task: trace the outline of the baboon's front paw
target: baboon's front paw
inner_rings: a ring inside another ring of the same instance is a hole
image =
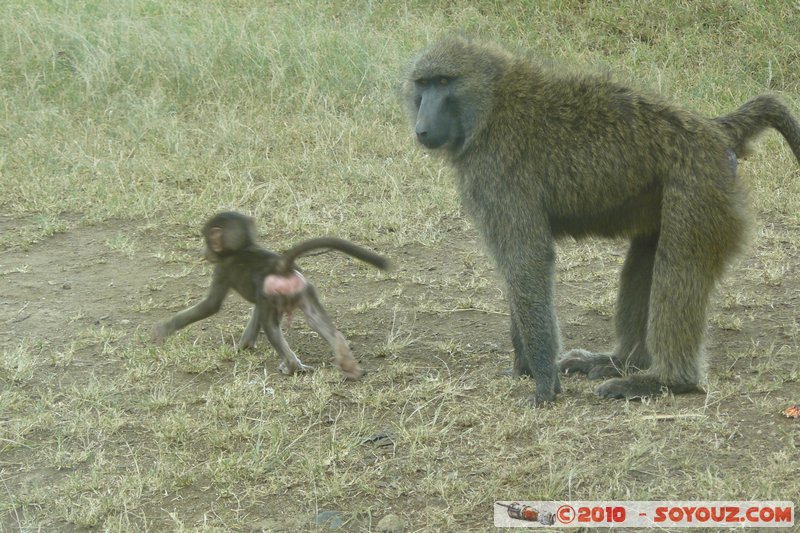
[[[594,353],[581,349],[576,349],[568,352],[561,357],[557,362],[560,372],[566,374],[580,373],[587,375],[589,379],[595,380],[604,378],[620,376],[621,372],[620,368],[618,364],[611,354]]]
[[[557,395],[555,392],[541,393],[538,391],[533,395],[529,396],[527,400],[530,405],[534,407],[543,407],[554,404]]]
[[[557,394],[561,392],[561,386],[557,374],[554,381],[550,381],[542,380],[545,382],[537,384],[535,394],[528,398],[529,403],[534,406],[539,407],[554,403],[556,398]]]

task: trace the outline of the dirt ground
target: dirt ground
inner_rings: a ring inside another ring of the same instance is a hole
[[[59,376],[42,375],[26,382],[24,388],[47,382],[55,391],[120,372],[124,364],[116,352],[126,346],[148,343],[151,324],[201,297],[206,291],[210,271],[190,256],[199,241],[188,228],[173,238],[168,230],[144,230],[117,222],[94,225],[71,221],[74,228],[24,247],[0,251],[0,348],[11,352],[23,344],[27,351],[55,363],[43,366]],[[379,250],[392,258],[397,267],[392,277],[382,279],[333,254],[304,259],[303,265],[340,329],[348,334],[355,354],[370,373],[392,363],[375,351],[391,330],[402,330],[427,341],[413,344],[403,351],[404,360],[417,362],[421,367],[441,365],[492,372],[510,364],[511,352],[503,290],[474,236],[455,224],[449,239],[437,247],[410,246]],[[724,407],[741,428],[762,428],[738,434],[737,446],[750,452],[774,449],[773,428],[795,423],[781,418],[777,412],[765,413],[749,396],[768,392],[780,405],[800,402],[798,367],[800,284],[800,251],[789,236],[799,230],[763,223],[752,247],[733,266],[713,301],[707,345],[710,355],[710,373],[718,387],[735,386],[737,381],[758,372],[758,362],[741,356],[766,350],[772,353],[767,369],[760,379],[762,390],[742,389],[740,397],[726,400]],[[560,247],[557,299],[564,347],[609,348],[613,342],[613,305],[616,279],[625,248],[621,242],[565,242]],[[199,344],[234,343],[243,329],[249,308],[238,296],[231,295],[220,315],[195,326],[189,337]],[[330,365],[330,354],[319,339],[311,339],[302,321],[287,336],[305,362],[317,366]],[[619,404],[600,400],[592,395],[594,384],[581,377],[563,378],[564,396],[593,404],[601,414]],[[446,343],[455,339],[465,348],[450,355],[430,356],[430,342]],[[0,232],[14,232],[28,222],[0,216]],[[24,447],[5,455],[5,465],[25,464]],[[20,474],[7,475],[5,491],[32,482]],[[261,342],[266,366],[272,369],[278,360]],[[687,405],[702,404],[703,397],[687,396],[675,400]],[[54,482],[65,473],[51,470],[41,482]],[[115,331],[113,336],[86,334],[105,328]],[[69,364],[58,365],[59,354],[71,353]],[[777,390],[769,384],[779,376],[787,381]],[[119,235],[137,235],[128,247]],[[235,362],[228,362],[215,372],[226,373]],[[800,425],[794,445],[800,450]],[[519,400],[525,400],[525,387],[520,387]],[[201,497],[195,504],[200,512],[204,504]],[[356,311],[364,307],[375,306],[371,312]],[[197,389],[203,389],[202,380],[195,379]],[[392,323],[399,315],[406,323]]]
[[[133,228],[112,223],[100,225],[81,225],[67,232],[48,237],[25,248],[0,251],[0,274],[4,282],[0,291],[0,346],[8,350],[24,340],[40,346],[42,351],[58,349],[77,339],[86,326],[112,326],[125,333],[118,343],[146,342],[152,323],[201,298],[208,286],[211,272],[190,256],[202,245],[189,229],[184,229],[177,246],[183,255],[165,261],[159,254],[172,252],[177,239],[145,233],[147,240],[140,239],[131,250],[118,250],[108,243]],[[347,270],[347,260],[325,257],[303,260],[329,309],[346,330],[351,319],[362,330],[386,330],[387,313],[376,313],[375,324],[364,324],[364,313],[350,319],[346,311],[362,302],[382,300],[385,308],[413,305],[419,298],[452,308],[452,313],[418,312],[414,321],[417,335],[459,339],[503,353],[511,352],[502,286],[475,236],[454,227],[448,240],[434,247],[414,246],[382,250],[396,265],[397,281],[375,281],[358,279],[352,269],[346,275],[352,279],[327,280],[326,271]],[[798,229],[765,225],[762,236],[732,265],[712,303],[707,345],[712,355],[711,368],[726,364],[718,354],[743,350],[749,346],[769,342],[797,345],[798,309],[800,302],[800,249],[780,234]],[[613,342],[613,301],[619,267],[626,248],[621,242],[584,241],[560,243],[559,275],[556,295],[564,347],[610,347]],[[218,329],[230,330],[231,339],[240,334],[243,325],[228,318],[248,314],[249,306],[232,292],[219,318],[210,319]],[[747,301],[738,291],[752,280],[752,272],[769,268],[780,271],[780,280],[765,272],[765,281],[744,291],[758,293],[758,301]],[[777,246],[784,264],[768,265],[755,252]],[[464,300],[490,299],[491,310],[466,309],[457,304]],[[5,215],[0,218],[0,233],[18,231],[21,222]],[[468,281],[477,273],[491,277],[486,286],[474,287]],[[88,364],[113,364],[95,360],[87,346]],[[725,317],[736,319],[735,327],[725,326]],[[564,265],[564,254],[579,261]],[[164,309],[151,310],[142,301]],[[207,329],[208,321],[194,327]],[[392,293],[401,292],[403,296],[392,298]],[[373,364],[365,354],[365,365]],[[198,270],[188,275],[187,267]]]

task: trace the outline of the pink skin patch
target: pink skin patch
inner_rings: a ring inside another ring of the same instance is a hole
[[[269,275],[264,279],[263,288],[265,294],[270,295],[292,296],[300,293],[306,288],[306,279],[296,270],[287,276],[277,275]]]

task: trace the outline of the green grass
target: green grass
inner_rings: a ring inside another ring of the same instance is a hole
[[[402,181],[420,155],[409,149],[410,139],[397,133],[403,122],[395,93],[402,65],[413,49],[370,24],[370,17],[356,5],[332,12],[314,5],[267,6],[257,3],[235,7],[112,2],[89,6],[22,3],[5,7],[3,97],[9,102],[4,123],[10,143],[3,164],[4,207],[18,213],[84,213],[94,220],[119,217],[185,224],[223,207],[244,208],[289,232],[337,229],[364,234],[392,232],[401,241],[436,238],[436,220],[456,210],[448,181],[417,164],[427,178],[413,185]],[[407,228],[407,220],[416,214],[426,228]],[[414,213],[401,209],[407,197],[413,195]]]
[[[153,224],[187,224],[222,207],[246,208],[266,221],[291,231],[312,233],[333,229],[361,236],[389,234],[397,242],[437,240],[441,220],[459,213],[449,181],[438,163],[422,164],[426,157],[413,147],[396,93],[401,72],[413,54],[431,38],[455,29],[500,38],[511,47],[530,47],[545,57],[611,72],[671,96],[702,112],[721,113],[763,89],[779,90],[794,100],[798,86],[798,42],[790,23],[798,8],[778,3],[763,8],[747,2],[614,4],[574,2],[535,3],[527,8],[457,5],[437,10],[429,6],[360,3],[216,3],[205,6],[190,3],[130,2],[7,2],[2,10],[3,112],[2,205],[7,212],[54,216],[68,211],[96,221],[114,217],[141,219]]]
[[[800,328],[795,310],[800,279],[800,173],[791,153],[779,135],[764,135],[757,155],[739,167],[750,186],[757,222],[752,245],[721,285],[709,321],[712,362],[707,394],[641,403],[601,402],[591,395],[595,384],[579,378],[564,380],[565,391],[554,408],[532,409],[524,401],[534,385],[495,376],[511,353],[503,289],[461,212],[451,175],[443,162],[416,147],[398,94],[403,72],[414,54],[437,36],[462,30],[573,68],[604,72],[711,116],[728,112],[759,92],[777,91],[800,117],[800,4],[793,2],[706,1],[394,2],[25,1],[9,0],[0,5],[0,464],[0,530],[310,530],[317,512],[338,510],[348,530],[372,530],[389,511],[402,516],[409,531],[490,531],[493,500],[793,499],[798,503],[797,424],[779,417],[781,407],[800,400]],[[307,271],[370,374],[359,383],[343,383],[321,341],[300,322],[288,336],[303,360],[321,368],[311,375],[288,378],[276,374],[276,356],[266,346],[244,354],[232,350],[249,310],[233,297],[219,317],[186,329],[158,348],[148,342],[149,325],[202,296],[210,270],[197,259],[199,225],[221,208],[254,214],[266,246],[280,249],[304,237],[335,233],[390,254],[398,269],[384,275],[332,256],[308,259]],[[564,242],[559,255],[558,299],[565,346],[609,344],[621,243]],[[370,436],[387,433],[389,446],[373,445]]]

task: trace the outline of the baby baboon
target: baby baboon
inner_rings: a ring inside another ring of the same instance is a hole
[[[252,218],[235,212],[222,212],[213,217],[204,225],[203,233],[206,244],[206,258],[215,265],[211,287],[206,298],[195,306],[178,313],[171,318],[155,325],[153,332],[154,341],[159,342],[181,328],[212,315],[218,311],[228,291],[232,288],[248,301],[255,304],[252,315],[238,344],[239,348],[254,347],[259,331],[263,328],[270,342],[282,358],[278,369],[286,374],[309,370],[289,347],[282,334],[280,324],[282,317],[299,308],[303,311],[310,326],[322,336],[333,348],[337,365],[349,379],[359,379],[364,373],[352,355],[345,339],[336,329],[318,299],[314,288],[295,267],[294,260],[312,250],[323,248],[336,249],[382,269],[387,269],[389,265],[385,258],[343,239],[322,238],[305,241],[279,255],[255,245],[255,226]]]
[[[552,401],[560,390],[558,367],[565,372],[581,371],[593,378],[619,376],[625,368],[650,369],[644,373],[608,380],[596,390],[600,396],[613,398],[655,395],[666,389],[678,393],[696,390],[703,370],[701,351],[709,294],[728,261],[741,244],[747,221],[745,190],[736,175],[737,156],[742,156],[748,141],[767,127],[778,129],[800,160],[800,127],[781,102],[772,96],[759,96],[731,114],[715,119],[704,118],[603,78],[558,73],[496,47],[453,36],[430,46],[415,61],[403,88],[418,142],[443,154],[455,170],[459,193],[508,286],[515,375],[531,375],[536,381],[536,403]],[[616,320],[617,346],[613,353],[569,352],[556,364],[561,343],[553,303],[554,239],[563,236],[627,236],[631,243],[621,274]]]

